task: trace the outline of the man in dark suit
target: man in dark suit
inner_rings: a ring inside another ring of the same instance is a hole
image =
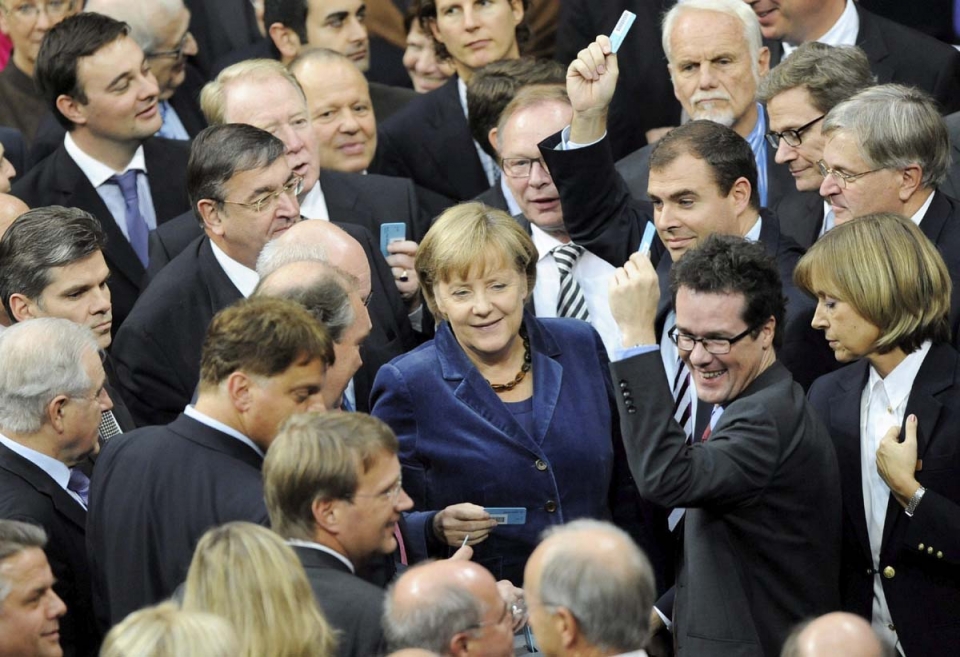
[[[917,87],[933,95],[944,114],[960,109],[960,53],[945,43],[865,10],[852,0],[824,0],[820,2],[780,2],[775,5],[768,0],[751,0],[747,2],[758,16],[765,41],[771,52],[771,65],[777,65],[799,45],[808,41],[819,41],[832,45],[857,45],[865,51],[878,82],[882,84],[893,82]]]
[[[0,158],[0,192],[9,194],[12,183],[25,172],[25,154],[22,136],[19,131],[12,128],[0,126]]]
[[[121,620],[130,612],[169,597],[184,579],[197,541],[209,528],[235,519],[266,524],[261,477],[262,461],[282,422],[292,413],[323,408],[321,393],[325,368],[333,361],[331,341],[326,331],[301,305],[287,300],[261,298],[244,300],[220,312],[211,323],[204,340],[199,391],[196,401],[167,426],[145,427],[108,442],[97,464],[92,482],[87,541],[97,615],[104,628]]]
[[[104,411],[101,426],[101,441],[107,440],[117,433],[135,428],[133,419],[115,388],[116,376],[106,351],[111,344],[112,307],[108,282],[110,273],[102,252],[106,239],[98,221],[88,213],[79,209],[54,206],[27,211],[16,219],[0,240],[0,297],[10,319],[16,322],[42,317],[58,317],[72,321],[91,330],[103,355],[103,362],[107,375],[106,391],[114,404],[113,409]]]
[[[302,562],[321,609],[339,635],[339,657],[363,657],[382,653],[383,636],[380,622],[384,591],[357,576],[355,569],[378,555],[391,554],[397,547],[396,533],[402,512],[413,508],[412,499],[402,490],[397,438],[387,425],[369,416],[353,412],[334,415],[304,414],[290,420],[283,426],[264,463],[264,491],[272,529],[290,542]]]
[[[194,140],[188,171],[189,193],[198,219],[203,222],[205,234],[197,238],[152,281],[117,337],[113,349],[119,382],[137,425],[162,424],[172,421],[194,395],[199,375],[200,344],[208,323],[219,310],[252,293],[257,283],[256,260],[264,245],[301,219],[296,198],[302,179],[289,169],[281,142],[267,132],[242,124],[209,127]]]
[[[381,366],[414,347],[416,342],[398,295],[391,292],[393,278],[382,259],[376,257],[374,246],[368,232],[354,225],[317,221],[302,221],[284,235],[265,247],[257,263],[257,271],[264,280],[286,264],[304,260],[319,261],[340,269],[356,279],[359,295],[369,312],[369,334],[365,336],[360,350],[361,364],[343,378],[343,386],[352,376],[353,386],[352,393],[348,393],[348,403],[356,410],[368,413],[370,392],[376,375]],[[371,261],[380,265],[373,268],[368,265]],[[330,408],[342,407],[339,403]]]
[[[784,231],[806,248],[834,224],[834,218],[829,206],[818,194],[823,178],[816,163],[822,158],[824,138],[821,133],[824,117],[838,104],[874,83],[865,54],[857,47],[836,47],[809,41],[798,47],[794,53],[770,72],[761,83],[757,97],[766,104],[769,118],[768,140],[775,149],[776,163],[789,169],[799,194],[786,196],[772,209],[778,214]]]
[[[762,207],[774,207],[782,198],[798,194],[789,170],[775,162],[775,150],[765,140],[768,124],[764,108],[755,100],[757,86],[769,68],[769,51],[760,45],[760,27],[747,6],[732,0],[716,3],[677,3],[665,16],[663,21],[664,45],[675,94],[687,115],[694,119],[712,120],[731,128],[748,141],[754,154],[758,172],[758,190]],[[649,160],[652,146],[648,145],[620,161],[617,168],[635,197],[646,200]]]
[[[113,407],[104,390],[105,376],[95,341],[89,330],[66,319],[43,318],[21,323],[4,331],[0,339],[0,517],[41,525],[48,535],[47,557],[57,581],[53,588],[69,609],[60,624],[61,640],[65,655],[94,656],[98,651],[101,634],[96,627],[85,544],[89,478],[76,466],[98,450],[97,434],[102,412]]]
[[[0,655],[36,655],[42,657],[62,654],[59,631],[59,620],[66,611],[66,606],[53,589],[55,579],[44,551],[48,540],[45,530],[32,524],[10,520],[0,520],[0,588],[5,592],[0,605]]]
[[[837,224],[874,212],[892,212],[910,218],[937,247],[947,265],[953,285],[951,301],[950,323],[955,345],[960,339],[960,203],[937,189],[946,178],[950,164],[950,143],[945,125],[932,98],[918,89],[892,84],[870,87],[835,107],[824,120],[821,129],[824,140],[823,162],[827,172],[820,187],[820,194],[830,205]]]
[[[382,155],[378,172],[411,178],[415,183],[457,201],[471,199],[489,188],[496,180],[496,162],[472,139],[467,118],[466,90],[475,70],[493,61],[519,57],[518,31],[521,27],[528,0],[492,0],[479,12],[470,5],[461,6],[457,0],[430,0],[420,3],[420,18],[431,25],[439,56],[451,59],[458,73],[437,90],[421,95],[381,125]],[[455,11],[448,15],[450,5],[471,13],[468,24]]]
[[[686,506],[672,627],[678,651],[687,655],[776,655],[792,626],[801,619],[838,609],[841,520],[839,470],[830,437],[785,367],[778,363],[776,351],[781,342],[785,302],[776,265],[760,245],[732,236],[713,235],[675,264],[670,277],[677,324],[670,334],[691,374],[700,400],[714,407],[706,430],[691,443],[672,415],[673,402],[658,347],[654,322],[659,298],[658,276],[646,255],[636,254],[617,272],[610,303],[623,334],[621,359],[611,364],[630,467],[642,495],[668,507]]]
[[[249,45],[262,39],[253,3],[246,0],[183,0],[191,13],[190,29],[198,44],[198,52],[193,59],[206,77],[212,77],[216,74],[215,63],[229,53]]]
[[[151,138],[162,124],[158,101],[159,89],[139,46],[134,42],[124,24],[99,14],[84,12],[63,21],[46,35],[38,57],[36,79],[55,117],[68,132],[59,148],[14,185],[13,193],[32,207],[59,205],[82,208],[100,219],[108,239],[104,254],[112,275],[109,283],[113,299],[114,332],[123,322],[141,291],[148,258],[147,231],[188,209],[183,176],[188,152],[186,144]]]
[[[781,360],[800,384],[806,388],[818,376],[837,367],[834,358],[819,335],[809,325],[813,310],[812,301],[792,285],[793,269],[804,250],[782,231],[777,215],[762,207],[759,201],[755,153],[741,136],[713,121],[695,120],[671,131],[652,148],[648,190],[653,200],[652,205],[632,197],[623,181],[615,173],[603,116],[594,114],[595,109],[605,107],[616,83],[616,56],[604,53],[600,45],[608,49],[607,37],[600,37],[571,68],[581,70],[585,75],[568,81],[568,88],[575,112],[571,127],[542,142],[539,149],[560,194],[565,225],[572,239],[616,267],[621,265],[637,250],[647,222],[654,222],[661,242],[654,242],[651,253],[661,280],[661,291],[666,289],[671,265],[698,242],[713,233],[736,235],[761,242],[777,260],[785,292],[790,302]],[[673,311],[669,295],[663,293],[657,326],[663,352],[674,354],[666,334]],[[590,70],[606,60],[606,72],[588,85]],[[671,354],[667,371],[674,377],[680,364],[676,356]],[[557,145],[590,144],[584,148],[553,149]],[[595,93],[589,86],[602,87]],[[700,407],[692,400],[694,412]]]

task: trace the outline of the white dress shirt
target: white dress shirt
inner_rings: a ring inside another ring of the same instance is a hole
[[[329,212],[325,200],[325,196],[318,180],[314,186],[304,197],[300,205],[300,213],[302,217],[309,219],[317,219],[326,221],[330,221]]]
[[[32,449],[0,434],[0,443],[23,458],[29,461],[43,471],[59,486],[86,510],[86,506],[79,494],[67,488],[70,478],[70,468],[62,462],[47,455]]]
[[[931,346],[931,341],[925,341],[919,350],[910,354],[883,379],[871,365],[867,384],[862,392],[860,414],[861,458],[862,491],[865,516],[875,572],[872,617],[873,628],[882,640],[892,646],[897,645],[898,639],[884,592],[880,574],[881,566],[879,560],[886,514],[891,492],[878,471],[876,454],[882,438],[891,427],[900,427],[903,422],[907,402],[917,374]]]
[[[343,555],[328,547],[314,542],[297,539],[287,539],[287,543],[292,546],[302,547],[324,552],[333,556],[346,565],[349,569],[351,573],[356,574],[354,566],[350,560]]]
[[[249,268],[230,257],[211,240],[209,241],[214,255],[224,272],[245,298],[251,295],[259,281],[259,277],[256,271]]]
[[[205,425],[234,438],[243,443],[255,451],[262,458],[266,457],[264,451],[249,438],[235,429],[199,411],[192,405],[187,405],[184,409],[183,414]]]
[[[832,46],[855,46],[859,32],[859,17],[853,0],[847,0],[845,8],[839,19],[825,34],[815,41]],[[788,57],[800,44],[789,44],[784,40],[782,43],[784,58]]]
[[[142,144],[136,151],[132,159],[122,171],[115,171],[81,150],[68,131],[64,139],[65,150],[94,188],[103,201],[118,227],[129,242],[129,236],[126,221],[126,205],[119,185],[107,182],[111,176],[122,174],[131,169],[138,170],[137,183],[138,205],[142,216],[149,230],[154,230],[157,226],[155,209],[152,199],[144,153]],[[102,221],[104,217],[98,217]]]
[[[611,314],[608,295],[609,278],[615,270],[613,266],[585,249],[571,273],[582,289],[589,313],[589,322],[599,333],[609,356],[612,360],[621,341],[620,332]],[[536,313],[537,317],[557,317],[557,305],[560,292],[559,271],[555,260],[550,250],[565,243],[531,223],[532,239],[539,253],[539,259],[537,265],[537,280],[533,294]]]

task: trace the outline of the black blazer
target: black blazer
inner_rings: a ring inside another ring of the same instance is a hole
[[[666,507],[686,506],[673,620],[678,654],[740,657],[777,655],[790,629],[799,621],[839,608],[838,582],[841,521],[839,469],[826,431],[786,369],[777,362],[763,372],[735,399],[729,402],[707,442],[686,446],[684,433],[672,417],[673,401],[658,350],[610,364],[627,456],[641,495]]]
[[[60,621],[61,645],[68,656],[94,656],[98,653],[101,636],[96,626],[91,591],[90,571],[86,560],[85,541],[86,510],[44,471],[0,443],[0,518],[28,522],[43,527],[49,537],[45,551],[56,581],[53,589],[67,605],[67,613]]]
[[[938,101],[943,115],[960,109],[960,54],[952,47],[936,39],[857,6],[860,23],[856,43],[866,54],[878,84],[897,83],[917,87],[932,95]],[[770,68],[780,63],[783,53],[781,42],[764,39],[764,44],[770,48],[771,55]]]
[[[415,185],[409,179],[373,174],[350,173],[323,169],[319,178],[331,221],[357,224],[366,228],[379,243],[380,228],[383,223],[401,222],[407,224],[407,238],[419,243],[429,228],[432,217],[421,210]]]
[[[837,454],[841,473],[843,512],[843,547],[840,579],[843,608],[871,619],[874,577],[880,577],[893,621],[906,655],[951,655],[960,643],[960,544],[960,441],[955,430],[960,422],[960,354],[949,344],[933,344],[917,375],[907,403],[904,418],[915,413],[918,419],[918,458],[923,464],[915,477],[927,490],[912,519],[891,495],[888,500],[878,571],[874,570],[862,496],[860,416],[861,395],[870,371],[866,359],[819,379],[810,390],[810,402],[829,429]]]
[[[51,155],[33,169],[14,186],[12,193],[20,198],[31,208],[55,205],[81,208],[98,218],[107,237],[107,243],[102,253],[111,272],[109,283],[113,308],[113,335],[117,333],[144,287],[145,269],[101,198],[61,143]],[[158,226],[190,208],[186,192],[186,168],[189,155],[189,145],[185,142],[151,138],[144,142],[144,153]]]
[[[416,184],[458,201],[471,199],[490,187],[476,149],[460,100],[458,89],[458,76],[454,76],[440,88],[416,98],[380,125],[379,138],[382,142],[377,164],[378,168],[372,172],[412,179]]]
[[[217,312],[243,297],[217,262],[207,238],[203,236],[196,239],[151,282],[118,333],[111,349],[121,391],[138,426],[162,424],[172,421],[192,398],[198,384],[201,347],[208,325]]]
[[[87,546],[94,582],[94,597],[98,618],[105,628],[117,623],[131,612],[169,597],[184,579],[197,541],[208,528],[237,520],[268,525],[261,480],[262,458],[246,444],[182,414],[168,425],[142,428],[112,439],[102,451],[92,478],[87,526]]]
[[[320,550],[307,547],[292,546],[303,566],[315,597],[324,615],[334,629],[338,631],[338,657],[370,657],[382,654],[385,647],[381,623],[384,595],[384,590],[353,574],[345,564],[334,556]]]
[[[378,122],[384,121],[404,107],[409,102],[418,97],[418,93],[411,89],[370,81],[369,86],[369,91],[374,114]]]
[[[594,145],[569,151],[557,151],[552,148],[559,140],[559,133],[540,143],[540,150],[560,194],[565,224],[573,240],[615,266],[620,266],[638,249],[646,222],[653,222],[653,205],[632,196],[624,180],[616,174],[608,138]],[[822,335],[810,326],[816,304],[793,285],[793,270],[804,251],[791,237],[785,234],[776,215],[762,208],[760,241],[778,264],[785,295],[788,300],[784,342],[778,353],[779,360],[791,371],[795,380],[806,388],[819,376],[834,369],[838,366]],[[659,239],[655,239],[652,260],[658,267],[661,284],[661,304],[672,303],[667,286],[671,258],[668,254],[656,258],[663,250]],[[661,322],[666,315],[662,307]]]
[[[4,149],[4,157],[12,164],[16,171],[16,176],[9,181],[13,183],[20,179],[26,172],[26,150],[22,135],[19,130],[8,127],[0,126],[0,144],[2,144]]]
[[[475,198],[474,200],[481,202],[490,207],[501,210],[509,214],[510,210],[507,202],[499,183],[497,183]]]

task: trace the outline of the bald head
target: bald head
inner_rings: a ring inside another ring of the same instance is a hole
[[[442,560],[408,569],[390,588],[385,602],[384,627],[389,646],[395,650],[416,648],[430,650],[443,655],[483,654],[489,657],[513,657],[512,615],[508,614],[491,573],[475,563],[452,560]]]
[[[28,206],[18,198],[9,194],[0,194],[0,238],[3,235],[16,218],[29,210]]]
[[[822,655],[843,655],[847,657],[885,657],[886,653],[869,623],[860,616],[844,612],[834,612],[819,617],[795,630],[783,645],[782,657],[812,657]]]
[[[438,654],[427,650],[419,649],[403,649],[398,651],[390,653],[387,657],[441,657]]]
[[[530,624],[545,655],[570,655],[593,651],[602,654],[618,654],[639,650],[646,644],[649,618],[656,592],[652,568],[647,558],[626,533],[609,523],[591,520],[580,520],[553,529],[535,550],[526,564],[524,579],[526,595],[531,612]],[[569,617],[567,626],[577,628],[575,633],[558,634],[554,616]]]
[[[268,276],[281,265],[298,260],[311,259],[320,259],[357,279],[361,297],[366,300],[371,290],[371,272],[369,262],[361,244],[339,227],[329,222],[320,220],[309,220],[299,222],[269,244],[258,261],[257,269],[261,276]],[[296,257],[298,253],[313,252],[317,257]]]

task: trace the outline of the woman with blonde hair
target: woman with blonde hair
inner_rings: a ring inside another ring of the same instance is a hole
[[[444,557],[465,542],[474,547],[474,559],[497,577],[521,586],[524,566],[543,529],[577,518],[612,519],[633,534],[645,549],[652,549],[652,526],[643,522],[639,496],[627,469],[605,347],[595,329],[588,322],[566,318],[538,318],[525,309],[536,282],[538,254],[531,238],[511,216],[478,203],[465,203],[444,211],[422,240],[414,263],[424,298],[434,316],[442,319],[434,340],[380,368],[370,399],[373,413],[393,429],[399,440],[404,489],[414,502],[414,511],[407,514],[407,553],[414,558]],[[490,514],[489,507],[511,507],[515,510]]]
[[[335,635],[317,606],[304,570],[293,550],[278,536],[266,528],[247,522],[231,522],[208,531],[199,541],[187,575],[182,609],[211,612],[229,620],[237,631],[241,644],[239,655],[247,657],[330,657],[335,653],[336,645]]]
[[[960,446],[960,353],[950,344],[949,321],[952,282],[939,251],[913,222],[895,214],[879,213],[838,225],[819,239],[799,262],[794,275],[799,288],[818,299],[812,326],[823,331],[838,361],[853,364],[818,379],[809,390],[810,401],[831,433],[840,465],[843,503],[841,599],[844,609],[870,619],[880,639],[909,656],[951,654],[960,643],[956,612],[960,607]]]
[[[167,602],[134,612],[110,630],[100,650],[99,657],[235,657],[239,652],[239,644],[234,629],[225,619],[210,613],[195,611],[182,611],[173,603]]]

